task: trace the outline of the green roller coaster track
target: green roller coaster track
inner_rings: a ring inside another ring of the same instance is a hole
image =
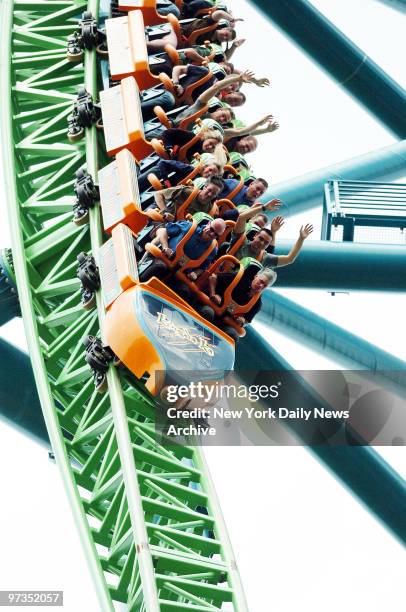
[[[96,310],[88,313],[81,308],[76,256],[82,250],[96,255],[102,239],[99,207],[91,209],[89,226],[77,227],[72,222],[74,171],[83,166],[95,178],[102,153],[95,127],[86,130],[85,140],[72,144],[67,140],[67,118],[80,85],[97,98],[98,67],[95,52],[86,51],[83,64],[72,64],[66,60],[66,39],[77,27],[77,21],[84,9],[98,15],[98,1],[64,0],[2,0],[2,129],[3,155],[16,280],[34,374],[51,443],[92,574],[102,610],[114,610],[115,602],[125,602],[129,611],[158,612],[248,610],[234,556],[210,476],[201,449],[188,446],[163,447],[154,440],[155,403],[140,383],[128,383],[124,374],[111,367],[108,374],[108,392],[102,396],[95,392],[90,371],[83,358],[82,336],[98,333],[105,313],[99,297]]]

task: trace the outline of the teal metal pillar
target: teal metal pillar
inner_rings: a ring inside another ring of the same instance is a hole
[[[286,217],[323,205],[324,185],[328,180],[357,180],[390,182],[406,176],[406,140],[394,144],[320,169],[273,185],[271,190],[261,200],[266,201],[271,196],[280,198],[283,203],[282,214]]]
[[[280,28],[350,94],[355,98],[377,119],[398,138],[406,138],[406,91],[386,73],[307,0],[279,0],[275,2],[267,0],[256,0],[255,4]]]
[[[37,392],[30,360],[28,355],[0,338],[0,417],[14,427],[29,435],[37,442],[49,446],[49,440]],[[0,327],[17,316],[21,316],[17,291],[15,283],[11,252],[9,249],[0,250]]]
[[[279,287],[288,287],[331,290],[336,291],[364,290],[369,291],[406,291],[406,246],[345,242],[315,241],[308,238],[294,264],[283,267],[277,269],[278,275],[277,283]],[[279,241],[276,246],[276,255],[287,254],[295,241]]]
[[[366,446],[335,447],[324,445],[316,445],[309,448],[324,465],[328,467],[377,518],[402,542],[406,542],[406,488],[405,483],[398,473],[375,452],[373,448]],[[250,327],[245,338],[240,341],[236,357],[235,369],[243,381],[248,364],[251,371],[255,369],[261,371],[281,371],[292,370],[291,366],[254,330]],[[296,425],[292,419],[289,423],[289,428],[296,436],[301,437],[301,425]],[[293,372],[297,379],[298,385],[306,389],[308,394],[312,393],[308,385],[297,372]],[[319,402],[319,397],[314,393],[315,402]]]
[[[255,319],[317,351],[321,355],[336,360],[344,367],[367,370],[378,383],[397,392],[405,393],[406,385],[406,361],[397,358],[369,342],[292,301],[274,290],[266,290],[262,296],[262,307]]]
[[[28,434],[37,442],[49,446],[49,440],[37,392],[30,360],[26,354],[0,338],[0,417],[23,433]]]
[[[7,322],[17,316],[20,316],[20,310],[18,296],[13,273],[12,264],[11,252],[9,249],[0,250],[0,327]]]
[[[405,15],[406,13],[406,0],[379,0],[381,3],[386,5],[389,7],[399,11],[400,12]]]

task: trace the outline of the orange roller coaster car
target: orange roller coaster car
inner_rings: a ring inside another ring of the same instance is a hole
[[[149,69],[149,63],[143,17],[141,12],[137,11],[133,11],[126,16],[106,20],[106,31],[109,61],[110,73],[113,80],[120,80],[129,76],[134,76],[136,80],[140,90],[144,90],[160,83],[159,78],[152,74]]]
[[[118,6],[119,10],[126,12],[130,11],[137,10],[141,11],[143,16],[145,26],[155,25],[166,22],[167,20],[165,16],[161,16],[157,11],[157,0],[118,0]]]
[[[100,98],[107,155],[114,156],[121,150],[126,148],[132,152],[138,163],[153,152],[152,144],[145,139],[139,92],[134,76],[122,80],[119,85],[100,91]]]
[[[105,231],[110,232],[118,223],[125,223],[133,232],[137,233],[147,224],[149,220],[162,221],[162,217],[158,211],[153,210],[144,212],[140,206],[140,195],[138,189],[137,175],[135,158],[129,150],[123,149],[116,155],[116,159],[99,171],[98,175],[103,224]]]
[[[181,378],[183,371],[188,379],[194,371],[198,379],[207,378],[222,378],[224,372],[233,368],[234,360],[234,343],[229,336],[200,316],[195,310],[164,284],[154,277],[145,283],[139,283],[136,258],[132,243],[133,235],[129,228],[121,224],[113,229],[111,238],[100,249],[99,256],[102,290],[106,311],[104,326],[104,336],[108,344],[124,365],[138,378],[146,378],[146,387],[154,394],[158,394],[166,382],[166,373],[176,371]]]

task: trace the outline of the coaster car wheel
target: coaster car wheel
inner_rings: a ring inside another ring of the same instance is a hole
[[[105,43],[100,43],[102,44],[97,45],[96,49],[96,53],[102,58],[107,59],[109,55],[108,49]]]

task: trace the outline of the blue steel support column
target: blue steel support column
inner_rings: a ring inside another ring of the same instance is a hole
[[[281,213],[286,217],[323,205],[324,184],[329,180],[357,180],[390,182],[406,176],[406,140],[398,143],[320,169],[273,185],[271,190],[261,198],[265,202],[271,194],[281,199],[284,205]]]
[[[403,14],[405,15],[406,13],[406,0],[377,0],[380,2],[392,8],[397,10]]]
[[[15,317],[20,315],[19,301],[12,268],[11,250],[5,249],[0,251],[0,327]]]
[[[256,0],[255,3],[262,11],[341,85],[362,104],[398,138],[406,138],[406,91],[388,75],[360,49],[312,5],[306,0]]]
[[[406,512],[406,487],[402,478],[370,446],[333,447],[317,445],[309,448],[354,494],[402,542],[406,542],[406,523],[404,519]],[[256,332],[252,328],[248,328],[246,337],[240,341],[236,357],[235,369],[244,382],[244,372],[249,364],[250,370],[267,371],[281,371],[292,370],[289,364]],[[292,421],[285,421],[296,435],[301,437],[300,427]],[[296,372],[299,385],[303,383],[308,390],[308,386]],[[316,406],[320,398],[315,397]]]
[[[339,326],[292,301],[273,290],[266,290],[262,296],[262,307],[256,318],[260,322],[315,349],[320,354],[336,360],[344,367],[368,370],[379,383],[396,391],[404,393],[406,386],[406,362],[396,357]]]
[[[4,419],[12,426],[31,436],[36,441],[49,447],[49,440],[39,400],[29,357],[17,348],[0,339],[0,418]]]
[[[289,265],[278,269],[278,286],[339,291],[361,290],[380,291],[406,291],[406,247],[402,245],[384,245],[343,242],[318,241],[307,239],[298,257],[293,265]],[[287,254],[295,241],[281,241],[277,243],[276,255]]]

